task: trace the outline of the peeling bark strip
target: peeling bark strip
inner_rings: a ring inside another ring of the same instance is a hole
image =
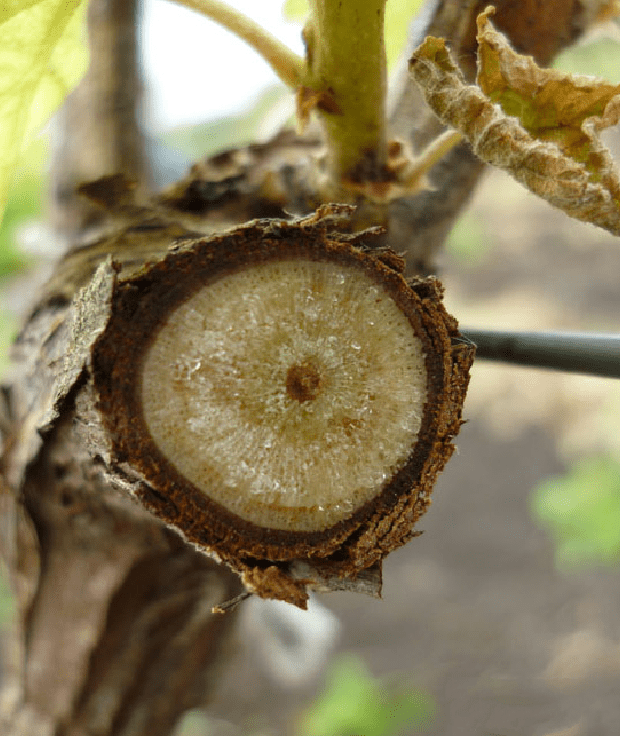
[[[373,249],[381,233],[376,230],[348,236],[334,227],[351,208],[325,207],[318,215],[296,222],[260,220],[211,238],[182,241],[164,258],[127,279],[108,271],[110,294],[99,291],[101,305],[91,304],[94,310],[110,305],[110,321],[94,342],[90,390],[102,424],[96,442],[112,480],[190,541],[237,571],[251,592],[305,606],[308,587],[324,587],[378,564],[387,553],[415,536],[414,524],[427,509],[434,480],[453,451],[452,438],[458,431],[473,349],[459,342],[456,323],[441,304],[441,286],[432,278],[407,283],[402,276],[403,261],[390,251]]]

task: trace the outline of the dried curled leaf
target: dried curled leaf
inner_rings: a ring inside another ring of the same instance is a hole
[[[602,182],[618,198],[618,177],[608,150],[602,146],[597,136],[600,131],[617,123],[620,110],[620,86],[586,76],[571,75],[538,67],[531,57],[516,54],[501,34],[494,30],[489,20],[489,10],[478,17],[479,69],[477,80],[479,86],[491,101],[499,103],[505,113],[517,117],[528,133],[539,140],[555,143],[564,154],[585,165],[593,180]]]
[[[540,69],[530,56],[516,55],[503,35],[493,29],[488,17],[494,11],[490,8],[478,16],[478,86],[468,85],[442,40],[428,36],[410,60],[410,69],[430,106],[443,122],[453,126],[465,136],[481,159],[507,171],[529,189],[572,217],[595,224],[615,234],[620,234],[620,179],[609,152],[600,139],[600,132],[620,121],[620,85],[612,85],[601,80]]]

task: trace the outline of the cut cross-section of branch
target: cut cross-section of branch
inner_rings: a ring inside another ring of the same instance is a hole
[[[162,260],[129,279],[115,281],[110,322],[95,344],[93,374],[99,409],[110,441],[110,469],[149,508],[192,542],[234,567],[252,592],[305,605],[307,586],[329,585],[330,579],[355,577],[414,535],[414,524],[427,507],[433,482],[453,449],[451,440],[461,425],[461,412],[473,350],[459,339],[456,322],[444,312],[439,284],[432,278],[408,284],[402,276],[402,258],[377,246],[378,230],[350,236],[335,230],[333,212],[325,207],[320,215],[296,222],[258,221],[216,237],[180,243]]]

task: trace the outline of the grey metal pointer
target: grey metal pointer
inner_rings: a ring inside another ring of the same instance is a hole
[[[505,331],[462,327],[460,330],[464,339],[468,340],[476,345],[476,358],[485,360],[588,374],[602,377],[620,378],[620,334],[602,334],[582,332],[561,332],[549,331],[535,332]]]

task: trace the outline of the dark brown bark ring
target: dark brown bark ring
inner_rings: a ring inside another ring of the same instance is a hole
[[[450,440],[458,429],[470,359],[456,361],[453,341],[458,335],[455,321],[447,315],[441,302],[441,290],[433,278],[409,285],[393,266],[396,260],[350,244],[345,237],[327,236],[324,228],[285,223],[258,222],[225,234],[178,247],[160,262],[146,268],[144,272],[116,286],[110,323],[94,347],[94,379],[99,397],[98,406],[113,445],[113,465],[129,464],[147,480],[136,493],[142,502],[157,515],[184,533],[187,539],[233,564],[235,560],[274,561],[335,557],[354,570],[366,567],[412,536],[414,523],[425,510],[434,479],[453,450]],[[404,466],[381,489],[377,496],[354,511],[351,516],[322,531],[297,531],[261,527],[237,516],[210,498],[185,478],[158,448],[145,424],[138,386],[143,357],[166,316],[208,282],[253,264],[293,258],[314,261],[332,261],[359,268],[385,289],[406,316],[423,346],[427,376],[427,397],[418,438]]]

